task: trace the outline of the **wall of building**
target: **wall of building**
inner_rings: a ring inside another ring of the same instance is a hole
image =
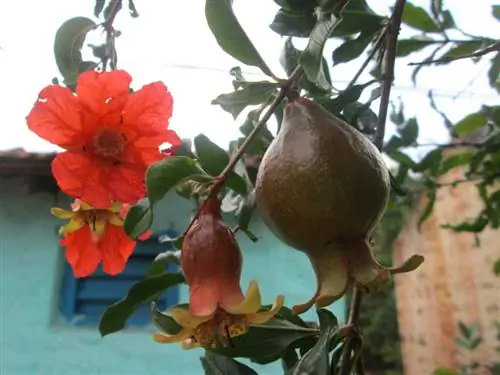
[[[131,375],[165,374],[186,375],[203,374],[198,358],[203,353],[199,350],[184,351],[175,345],[158,345],[149,338],[154,329],[129,330],[101,338],[96,328],[78,328],[62,323],[58,316],[57,306],[63,261],[63,254],[58,248],[55,228],[61,222],[50,215],[50,208],[56,204],[63,207],[68,203],[67,199],[59,197],[59,202],[55,202],[54,196],[46,193],[28,194],[23,190],[21,179],[0,180],[0,374],[5,375]],[[310,297],[315,287],[315,280],[305,255],[291,251],[272,236],[258,219],[252,222],[252,229],[261,239],[255,244],[245,238],[240,238],[245,258],[242,285],[245,289],[250,279],[257,279],[261,286],[265,305],[272,302],[276,294],[285,293],[287,306],[302,302]],[[180,231],[184,229],[191,213],[188,202],[171,194],[159,208],[157,230],[170,226]],[[262,367],[256,366],[257,372],[263,375],[282,374],[281,365],[276,363],[271,366]],[[344,304],[342,300],[331,308],[339,318],[343,318]],[[315,319],[315,313],[311,311],[304,315],[304,319]],[[181,300],[187,301],[185,286],[181,293]]]
[[[487,229],[479,235],[479,247],[472,233],[457,233],[440,228],[442,224],[455,223],[474,218],[483,206],[473,183],[471,183],[439,189],[433,213],[422,226],[420,233],[417,229],[419,211],[412,214],[394,245],[394,264],[400,264],[412,254],[419,253],[426,257],[424,264],[415,272],[395,276],[398,316],[400,328],[405,375],[431,374],[438,367],[457,369],[462,365],[474,360],[486,366],[500,361],[499,343],[498,338],[500,333],[495,325],[500,323],[500,277],[494,277],[493,264],[500,256],[500,232]],[[456,339],[460,334],[458,322],[477,327],[483,341],[472,356],[456,344]],[[459,180],[464,176],[460,170],[454,170],[442,182]],[[427,203],[424,197],[420,203],[422,210]],[[478,369],[477,374],[482,374],[484,369]]]

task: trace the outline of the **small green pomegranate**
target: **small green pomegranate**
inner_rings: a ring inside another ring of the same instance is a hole
[[[329,113],[321,106],[305,98],[301,98],[287,104],[280,131],[264,155],[258,171],[256,183],[256,200],[258,209],[264,222],[277,237],[290,246],[307,254],[316,273],[318,285],[316,292],[309,302],[293,307],[296,313],[307,311],[314,303],[318,307],[329,305],[344,294],[349,284],[354,283],[368,291],[388,280],[390,273],[406,272],[417,267],[423,261],[423,257],[413,257],[400,268],[391,269],[382,267],[373,257],[369,240],[375,226],[383,214],[389,198],[390,188],[389,173],[380,153],[372,143],[357,130]]]

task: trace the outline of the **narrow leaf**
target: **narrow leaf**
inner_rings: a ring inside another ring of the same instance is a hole
[[[227,53],[236,59],[248,65],[259,67],[266,75],[274,77],[274,75],[266,64],[261,56],[250,40],[237,19],[232,8],[233,0],[206,0],[205,5],[205,14],[207,22],[220,47]]]
[[[318,341],[299,361],[293,368],[285,373],[285,375],[300,375],[304,374],[311,375],[330,375],[329,356],[331,342],[338,333],[338,324],[337,320],[332,313],[324,309],[319,309],[317,313],[320,321],[321,331]]]
[[[95,3],[94,9],[94,13],[95,17],[99,17],[103,9],[105,4],[105,0],[96,0]]]
[[[500,259],[498,259],[494,264],[493,270],[495,275],[498,276],[500,276]]]
[[[435,43],[433,40],[429,39],[430,40],[408,39],[403,39],[398,41],[397,48],[397,57],[405,57],[415,52],[417,52]]]
[[[481,128],[486,125],[487,121],[487,117],[481,112],[477,112],[468,115],[455,124],[454,131],[460,135],[466,135],[471,133]]]
[[[247,366],[231,358],[208,351],[206,351],[204,357],[201,357],[200,359],[206,375],[259,375],[254,370]]]
[[[196,176],[205,175],[205,172],[198,166],[194,160],[188,157],[180,156],[173,157],[170,157],[151,165],[146,172],[146,182],[149,199],[152,205],[161,200],[170,190],[183,181],[191,177]],[[206,176],[208,181],[210,176]]]
[[[440,32],[440,27],[428,13],[422,8],[414,5],[410,2],[406,2],[403,13],[402,18],[402,23],[421,31],[428,32]]]
[[[198,157],[198,159],[201,165],[207,172],[213,176],[218,176],[222,171],[229,161],[229,156],[226,151],[210,140],[205,134],[200,134],[194,138],[195,151]]]
[[[129,291],[126,297],[120,301],[108,307],[104,313],[99,324],[100,335],[105,336],[123,329],[128,318],[135,313],[140,306],[155,299],[168,288],[185,282],[184,275],[175,273],[165,273],[158,276],[145,279],[135,284]]]
[[[220,95],[212,101],[212,105],[220,105],[222,109],[231,114],[234,119],[248,106],[261,104],[268,100],[277,88],[276,84],[265,81],[259,82],[250,82],[238,90],[231,93]]]
[[[306,75],[311,82],[319,83],[318,79],[321,68],[324,46],[329,36],[332,32],[341,22],[342,18],[337,19],[332,14],[329,19],[320,21],[319,20],[311,33],[308,43],[305,49],[299,57],[299,63],[302,67]],[[321,87],[324,89],[328,89],[328,87]]]
[[[153,209],[150,204],[149,199],[143,197],[139,202],[132,206],[127,214],[124,223],[124,230],[127,235],[133,239],[136,239],[150,229],[153,223],[154,219],[154,214]]]
[[[424,209],[421,214],[417,224],[418,229],[420,230],[423,223],[429,218],[432,213],[436,199],[437,192],[433,189],[427,193],[427,203]]]
[[[79,71],[79,67],[82,62],[82,57],[81,50],[87,33],[97,26],[91,19],[84,17],[74,17],[64,22],[59,28],[56,33],[54,43],[54,52],[56,63],[61,74],[64,78],[65,85],[75,85]]]

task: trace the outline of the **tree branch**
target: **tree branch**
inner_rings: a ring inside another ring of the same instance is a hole
[[[357,330],[357,326],[359,322],[359,316],[361,307],[362,297],[362,293],[359,288],[355,287],[353,291],[349,313],[347,325],[353,327],[354,327],[353,334],[358,334]],[[351,368],[350,363],[352,353],[355,340],[354,340],[352,336],[347,338],[347,341],[344,346],[343,349],[340,366],[340,375],[350,375]],[[364,370],[362,364],[361,356],[360,355],[358,361],[356,365],[357,371],[357,375],[364,375]]]
[[[206,200],[201,205],[196,213],[193,217],[184,233],[187,233],[198,217],[202,209],[209,200],[218,194],[227,178],[228,173],[232,170],[242,156],[246,149],[255,137],[264,124],[268,123],[267,122],[276,110],[284,98],[288,96],[296,83],[301,77],[303,73],[302,66],[298,65],[287,80],[281,85],[281,88],[278,94],[270,104],[266,111],[255,126],[250,134],[246,138],[233,155],[228,163],[221,173],[215,178],[210,192]]]
[[[406,0],[397,0],[391,17],[388,25],[387,40],[387,49],[385,55],[383,80],[381,87],[381,95],[377,128],[377,132],[375,136],[374,142],[378,149],[382,150],[385,131],[385,127],[388,109],[391,88],[394,78],[394,70],[397,48],[397,43],[401,20]]]
[[[411,66],[419,65],[442,64],[447,63],[458,60],[472,58],[476,57],[480,57],[489,53],[494,52],[500,52],[500,42],[491,45],[485,48],[471,54],[464,55],[455,57],[447,57],[433,60],[418,62],[409,63],[408,65]]]

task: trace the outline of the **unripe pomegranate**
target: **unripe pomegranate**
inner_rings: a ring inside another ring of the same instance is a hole
[[[293,307],[297,313],[304,312],[316,303],[317,307],[325,306],[342,297],[351,281],[369,290],[388,279],[390,273],[406,271],[419,265],[423,261],[421,257],[411,259],[411,264],[398,269],[385,269],[373,258],[369,239],[375,226],[383,214],[389,198],[390,188],[389,172],[379,151],[367,138],[354,128],[328,112],[318,104],[303,97],[286,105],[281,129],[265,153],[258,171],[256,185],[256,200],[258,209],[264,222],[277,237],[290,246],[308,255],[317,276],[318,288],[312,299],[305,304]]]

